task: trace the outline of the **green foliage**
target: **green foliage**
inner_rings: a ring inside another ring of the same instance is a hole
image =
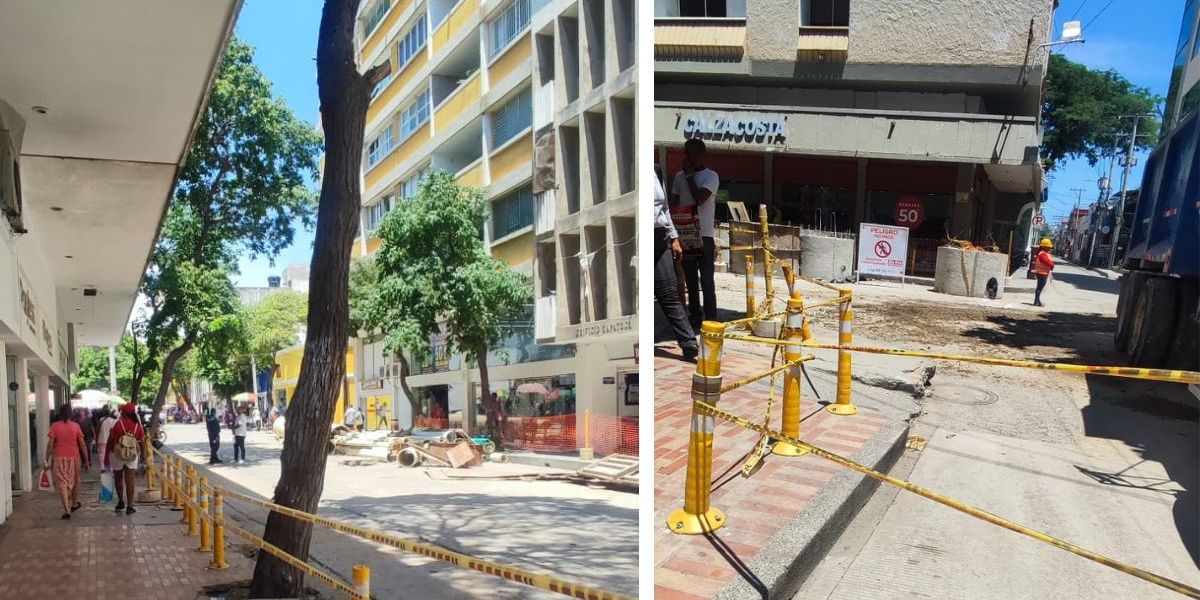
[[[204,333],[199,337],[202,341],[197,345],[196,364],[197,374],[208,380],[217,396],[226,399],[250,388],[249,336],[245,320],[241,314],[233,313],[221,315],[206,324]]]
[[[140,340],[128,332],[125,332],[116,348],[117,395],[128,400],[146,400],[145,393],[138,399],[133,398],[133,384],[135,376],[140,370],[144,378],[143,387],[157,388],[160,379],[155,360],[148,356],[148,351],[144,340]],[[109,367],[107,347],[81,347],[77,356],[79,371],[71,380],[72,394],[85,389],[109,390]]]
[[[1115,70],[1094,70],[1054,53],[1050,55],[1044,91],[1042,114],[1044,132],[1042,154],[1046,169],[1053,170],[1062,159],[1084,157],[1093,166],[1103,157],[1111,154],[1116,133],[1128,134],[1133,120],[1118,118],[1125,115],[1138,115],[1153,113],[1162,99],[1146,88],[1135,86]],[[1136,148],[1151,148],[1157,143],[1158,119],[1146,118],[1140,122]],[[1126,136],[1122,141],[1122,148],[1129,143]]]
[[[357,332],[372,329],[368,313],[370,299],[376,293],[379,280],[379,270],[372,256],[351,261],[349,276],[349,294],[348,298],[349,312],[349,325],[350,335],[357,335]]]
[[[274,354],[280,350],[298,343],[298,332],[305,325],[308,307],[307,296],[290,290],[280,290],[269,294],[257,304],[243,309],[243,318],[248,334],[248,352],[254,356],[259,368],[268,368],[274,364]]]

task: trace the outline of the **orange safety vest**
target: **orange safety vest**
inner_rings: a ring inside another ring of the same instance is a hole
[[[1049,275],[1054,266],[1054,262],[1049,252],[1042,250],[1040,250],[1035,258],[1034,271],[1036,275]]]

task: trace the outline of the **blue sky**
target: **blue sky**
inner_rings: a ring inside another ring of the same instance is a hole
[[[236,28],[237,36],[255,47],[255,62],[273,84],[275,93],[283,97],[299,118],[315,125],[318,119],[319,103],[317,95],[315,58],[322,0],[246,0]],[[253,261],[243,257],[239,265],[241,273],[235,280],[238,286],[265,286],[267,275],[278,274],[290,263],[310,263],[314,232],[302,229],[297,230],[294,243],[277,257],[273,267],[266,258]]]
[[[1062,22],[1074,18],[1083,21],[1086,43],[1070,45],[1054,50],[1073,60],[1094,68],[1115,69],[1137,85],[1146,87],[1160,96],[1165,96],[1183,8],[1184,0],[1062,0],[1056,16],[1056,31],[1060,31]],[[301,119],[316,124],[318,107],[314,58],[322,3],[318,0],[246,0],[237,28],[237,34],[256,48],[256,62]],[[1107,172],[1107,163],[1089,166],[1085,160],[1066,161],[1049,176],[1049,202],[1045,210],[1050,223],[1065,216],[1075,203],[1076,195],[1071,188],[1083,188],[1083,205],[1093,202],[1097,195],[1096,179]],[[296,262],[307,264],[311,257],[313,231],[298,230],[295,244],[282,252],[272,267],[266,259],[241,261],[237,285],[265,285],[267,275],[279,273],[285,265]],[[1134,168],[1129,187],[1140,185],[1141,166]],[[1118,168],[1115,186],[1120,183]]]
[[[1056,14],[1056,32],[1061,30],[1061,23],[1074,18],[1083,22],[1085,43],[1068,45],[1056,50],[1068,58],[1094,68],[1115,69],[1136,85],[1146,87],[1159,96],[1166,96],[1183,9],[1184,0],[1110,0],[1063,0]],[[1084,189],[1082,207],[1095,201],[1098,195],[1096,179],[1100,176],[1107,176],[1108,162],[1102,162],[1093,167],[1084,160],[1072,160],[1063,164],[1050,174],[1048,206],[1044,209],[1048,221],[1052,223],[1067,215],[1077,200],[1072,188]],[[1140,186],[1141,168],[1146,153],[1140,153],[1138,164],[1131,172],[1129,188]],[[1119,189],[1121,168],[1118,164],[1114,177],[1114,189]]]

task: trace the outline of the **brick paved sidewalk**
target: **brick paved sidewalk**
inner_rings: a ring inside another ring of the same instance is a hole
[[[100,505],[98,501],[98,475],[94,470],[86,475],[79,495],[83,506],[70,520],[60,520],[61,508],[55,493],[35,491],[26,493],[16,500],[14,512],[0,530],[0,598],[31,600],[66,598],[88,600],[196,600],[207,586],[248,580],[252,574],[254,562],[235,552],[227,552],[228,571],[208,571],[210,554],[197,552],[198,538],[184,536],[184,526],[179,524],[181,513],[151,505],[135,505],[139,512],[129,516],[113,513],[112,504]],[[146,481],[139,478],[139,489]]]
[[[739,475],[744,458],[756,445],[758,433],[718,420],[715,428],[712,505],[726,512],[727,525],[710,536],[677,535],[667,531],[666,516],[682,505],[691,412],[690,385],[695,366],[664,355],[676,349],[673,344],[660,346],[655,359],[655,600],[710,598],[738,576],[754,579],[746,566],[794,516],[802,512],[811,498],[838,472],[834,464],[809,455],[791,458],[768,456],[759,471],[747,480]],[[856,416],[835,416],[824,410],[805,383],[802,404],[801,439],[851,458],[885,423],[884,415],[863,406]],[[720,407],[758,423],[764,417],[770,378],[722,395]],[[770,358],[744,351],[749,349],[744,343],[727,343],[723,363],[724,381],[729,383],[770,367]],[[781,394],[778,389],[770,427],[780,427]],[[817,380],[823,397],[833,397],[833,388]]]

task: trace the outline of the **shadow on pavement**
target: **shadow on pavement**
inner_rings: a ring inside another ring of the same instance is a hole
[[[767,600],[769,596],[769,591],[766,586],[733,549],[726,544],[717,534],[711,532],[704,535],[714,549],[735,571],[741,577],[757,591],[763,600]]]
[[[1039,349],[1024,358],[1061,360],[1067,356],[1074,364],[1107,365],[1121,364],[1121,357],[1112,347],[1112,336],[1115,329],[1115,317],[1093,314],[1051,313],[1035,313],[1022,311],[1011,315],[990,315],[985,318],[994,327],[978,327],[966,330],[962,335],[992,344],[1023,351]],[[1047,355],[1046,348],[1057,348],[1062,350],[1057,356]]]
[[[1106,278],[1095,273],[1072,273],[1055,271],[1051,280],[1051,286],[1055,281],[1070,285],[1081,290],[1105,293],[1118,294],[1120,290],[1119,280]]]

